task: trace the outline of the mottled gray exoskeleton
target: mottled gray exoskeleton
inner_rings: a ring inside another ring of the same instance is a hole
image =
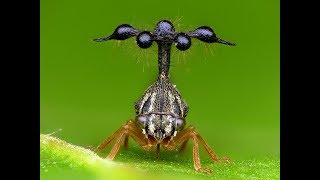
[[[167,150],[172,150],[177,149],[182,152],[190,138],[193,142],[193,152],[194,168],[199,171],[211,173],[211,169],[201,167],[199,155],[198,142],[201,143],[211,158],[211,159],[217,162],[222,161],[230,162],[229,158],[219,158],[192,126],[185,128],[186,118],[188,111],[188,107],[182,98],[176,87],[171,83],[169,78],[170,58],[170,52],[172,44],[175,44],[176,48],[182,51],[189,49],[191,45],[191,37],[207,43],[219,43],[233,46],[236,44],[218,38],[212,29],[207,26],[202,26],[192,31],[184,33],[175,31],[173,24],[167,20],[163,20],[158,22],[155,28],[152,32],[138,30],[127,24],[123,24],[117,27],[111,35],[103,38],[93,39],[98,42],[110,40],[124,40],[136,36],[136,41],[139,47],[145,49],[150,47],[154,41],[158,46],[158,62],[159,72],[157,80],[147,89],[143,95],[135,104],[136,116],[135,120],[129,120],[126,124],[122,126],[112,135],[104,140],[98,147],[99,151],[103,150],[112,140],[116,139],[116,142],[107,158],[113,159],[119,150],[123,137],[125,138],[124,146],[127,147],[129,137],[135,140],[140,146],[146,150],[150,150],[157,144],[156,154],[159,158],[160,146]]]

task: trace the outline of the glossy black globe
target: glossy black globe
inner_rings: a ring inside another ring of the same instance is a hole
[[[152,38],[152,34],[148,31],[144,31],[140,33],[139,33],[136,39],[136,41],[139,47],[144,49],[149,48],[152,44],[153,40]]]
[[[171,42],[173,41],[175,32],[175,29],[173,25],[170,21],[166,20],[163,20],[158,22],[153,32],[154,37],[156,41]]]
[[[184,51],[190,48],[191,44],[191,39],[187,34],[183,33],[178,33],[176,36],[175,40],[176,44],[175,44],[177,48],[178,49],[182,51]]]
[[[131,25],[125,24],[123,24],[117,27],[112,35],[112,38],[118,40],[124,40],[134,36],[137,35],[138,31],[139,30],[134,29]]]
[[[202,26],[198,28],[192,32],[191,33],[190,35],[193,37],[194,37],[204,42],[210,43],[217,42],[217,38],[215,33],[214,33],[213,29],[207,26]]]

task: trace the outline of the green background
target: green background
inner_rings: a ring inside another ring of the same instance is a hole
[[[40,133],[51,133],[63,129],[54,135],[71,143],[87,147],[96,146],[106,137],[110,135],[129,119],[135,117],[134,103],[157,77],[157,52],[156,43],[148,50],[139,49],[133,38],[122,42],[111,41],[103,43],[96,43],[91,39],[110,35],[119,24],[127,23],[137,28],[152,30],[159,20],[168,19],[173,22],[177,31],[189,31],[203,25],[211,26],[219,38],[234,42],[238,45],[234,47],[217,44],[205,44],[193,38],[191,48],[185,52],[180,52],[172,46],[172,64],[169,75],[190,108],[186,124],[192,124],[219,156],[228,156],[236,160],[259,156],[279,156],[280,148],[280,70],[279,66],[280,56],[279,38],[280,34],[279,1],[271,0],[251,0],[233,1],[229,0],[211,1],[115,1],[97,0],[87,1],[65,0],[40,0],[40,11],[40,115]],[[201,151],[203,160],[210,158]],[[137,146],[132,140],[129,145]]]

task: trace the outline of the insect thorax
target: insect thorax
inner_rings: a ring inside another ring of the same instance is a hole
[[[167,76],[160,76],[157,81],[153,84],[147,89],[142,97],[135,103],[135,107],[137,115],[136,121],[147,135],[153,136],[157,140],[161,142],[165,137],[175,136],[176,131],[183,129],[185,122],[184,118],[186,117],[188,111],[188,107],[186,103],[182,99],[180,94],[174,85],[172,84]]]

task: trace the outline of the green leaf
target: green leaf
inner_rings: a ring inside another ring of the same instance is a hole
[[[280,179],[280,162],[279,157],[265,157],[253,158],[241,161],[234,160],[231,164],[221,163],[214,163],[208,159],[202,159],[202,166],[211,168],[213,174],[208,174],[194,171],[192,158],[188,157],[183,157],[174,152],[162,152],[159,159],[154,158],[154,154],[150,153],[146,153],[140,149],[131,146],[124,152],[120,151],[114,161],[107,160],[101,157],[94,152],[88,149],[70,144],[53,136],[49,135],[40,134],[40,175],[41,179],[140,179],[138,180],[150,178],[157,179],[217,179]]]

